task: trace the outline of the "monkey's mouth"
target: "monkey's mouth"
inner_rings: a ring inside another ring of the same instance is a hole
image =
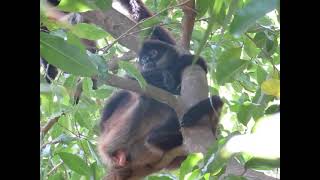
[[[148,72],[154,70],[156,67],[154,63],[150,62],[151,63],[147,63],[143,65],[143,70],[144,72]]]

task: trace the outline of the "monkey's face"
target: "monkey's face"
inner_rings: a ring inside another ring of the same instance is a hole
[[[142,72],[146,72],[156,70],[158,66],[158,60],[161,59],[161,54],[157,51],[159,50],[153,49],[149,49],[151,50],[147,50],[143,53],[141,53],[141,56],[139,58],[139,64]]]
[[[139,55],[139,62],[140,71],[143,72],[147,72],[159,70],[165,70],[173,63],[172,59],[176,59],[178,55],[177,50],[173,47],[166,43],[159,41],[153,40],[151,40],[144,43],[141,51]]]

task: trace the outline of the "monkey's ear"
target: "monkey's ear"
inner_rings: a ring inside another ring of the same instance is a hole
[[[112,156],[112,160],[116,167],[122,167],[126,166],[128,162],[126,157],[126,153],[125,150],[119,149],[121,150],[117,150]]]

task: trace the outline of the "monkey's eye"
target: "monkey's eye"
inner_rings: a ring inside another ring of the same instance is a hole
[[[157,56],[158,52],[157,50],[153,49],[154,50],[150,50],[149,55],[151,58],[155,58]]]

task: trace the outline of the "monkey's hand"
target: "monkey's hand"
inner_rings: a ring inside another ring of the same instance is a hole
[[[173,76],[169,71],[162,71],[163,83],[165,87],[165,89],[171,92],[175,93],[176,87],[176,81]]]

